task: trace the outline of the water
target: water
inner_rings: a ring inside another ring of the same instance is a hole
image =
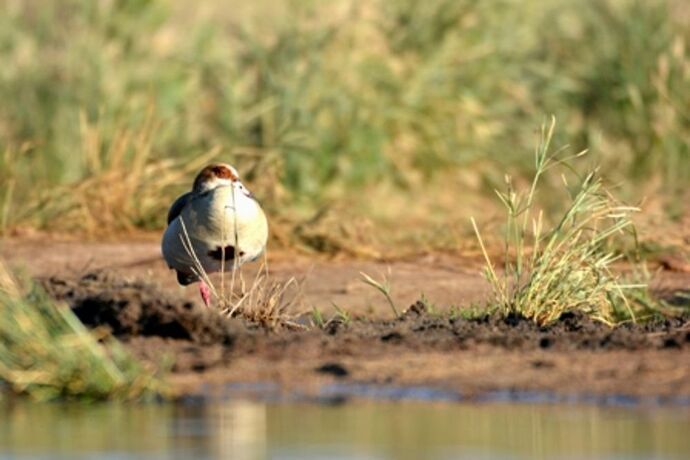
[[[149,459],[186,458],[204,459],[225,458],[240,459],[336,459],[340,460],[425,459],[690,459],[690,407],[604,407],[598,406],[506,404],[470,404],[431,402],[362,402],[339,405],[268,403],[232,400],[223,402],[140,406],[107,404],[99,405],[14,403],[0,406],[0,459]]]

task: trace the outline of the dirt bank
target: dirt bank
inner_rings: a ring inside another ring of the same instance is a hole
[[[137,279],[127,279],[111,272],[95,271],[80,277],[43,277],[43,283],[52,295],[68,302],[86,325],[107,327],[140,358],[159,362],[167,356],[175,358],[172,380],[182,393],[194,393],[237,383],[272,383],[281,391],[318,394],[325,385],[335,382],[443,388],[471,396],[499,390],[544,391],[559,394],[621,394],[635,396],[690,396],[690,318],[665,320],[643,325],[628,324],[612,328],[579,315],[566,315],[554,324],[543,328],[518,317],[468,319],[430,312],[421,304],[415,304],[398,320],[372,319],[355,315],[352,319],[331,321],[325,327],[269,332],[249,326],[236,319],[227,319],[188,300],[160,290],[157,286]],[[305,325],[310,317],[305,316],[301,320]]]

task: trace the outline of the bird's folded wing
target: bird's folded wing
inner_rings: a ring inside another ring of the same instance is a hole
[[[176,199],[168,211],[167,222],[169,224],[176,218],[178,217],[186,205],[190,202],[193,197],[193,192],[187,192]]]

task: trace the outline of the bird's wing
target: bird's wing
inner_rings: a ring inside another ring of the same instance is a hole
[[[193,196],[193,192],[187,192],[176,199],[168,211],[167,222],[169,224],[176,218],[178,217],[184,208],[191,200]]]

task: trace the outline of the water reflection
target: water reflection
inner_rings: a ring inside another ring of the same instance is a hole
[[[43,404],[4,404],[0,421],[0,458],[150,458],[315,459],[413,459],[426,458],[449,459],[534,459],[645,458],[680,459],[690,458],[690,410],[686,408],[625,409],[600,407],[505,405],[494,404],[472,405],[433,403],[361,403],[336,406],[269,404],[245,401],[229,401],[220,403],[146,406]]]

